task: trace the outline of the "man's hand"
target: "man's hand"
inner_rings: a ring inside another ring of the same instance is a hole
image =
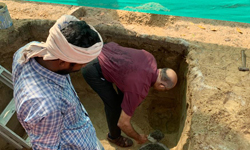
[[[118,127],[127,135],[132,138],[136,140],[138,144],[142,144],[146,142],[147,140],[147,136],[143,134],[139,134],[135,131],[130,122],[131,118],[131,116],[129,116],[122,110],[118,123]]]
[[[140,134],[140,136],[138,140],[137,141],[138,144],[143,144],[148,141],[147,136],[148,135]]]

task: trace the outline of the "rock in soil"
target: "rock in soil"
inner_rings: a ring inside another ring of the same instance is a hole
[[[159,130],[157,130],[153,132],[149,135],[159,142],[160,140],[164,138],[164,134]]]

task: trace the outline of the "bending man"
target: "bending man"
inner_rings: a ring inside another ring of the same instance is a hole
[[[28,134],[32,145],[32,149],[37,150],[102,150],[103,148],[96,136],[96,133],[87,112],[81,103],[72,85],[69,73],[74,72],[79,70],[89,62],[94,59],[100,54],[103,44],[102,39],[98,32],[91,26],[79,20],[72,16],[64,15],[54,24],[50,30],[46,43],[32,42],[19,49],[14,55],[12,68],[14,87],[14,95],[18,119]]]
[[[163,91],[169,90],[175,86],[177,82],[177,74],[171,69],[167,68],[157,69],[157,64],[153,55],[146,51],[123,47],[113,42],[105,44],[100,55],[94,60],[81,70],[86,81],[92,88],[100,96],[104,103],[105,107],[105,111],[109,129],[107,139],[121,147],[127,147],[132,146],[133,143],[131,139],[121,136],[121,130],[127,135],[137,141],[137,143],[142,144],[147,141],[146,135],[137,133],[132,126],[130,122],[132,116],[135,110],[147,95],[151,86],[153,86],[156,90]],[[117,86],[117,91],[113,87],[113,82]]]

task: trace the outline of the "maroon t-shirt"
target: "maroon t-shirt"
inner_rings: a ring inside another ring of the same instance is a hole
[[[108,81],[113,83],[124,93],[124,97],[121,106],[123,110],[127,115],[132,116],[136,108],[143,100],[147,96],[149,89],[156,81],[158,75],[157,64],[155,59],[152,54],[144,50],[138,50],[136,49],[123,47],[118,45],[117,43],[112,42],[104,45],[102,51],[98,57],[104,78]]]

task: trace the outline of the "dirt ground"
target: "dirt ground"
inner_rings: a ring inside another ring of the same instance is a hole
[[[170,150],[250,150],[250,97],[248,93],[250,90],[250,78],[249,71],[245,72],[238,71],[238,67],[241,65],[241,50],[245,50],[247,58],[247,67],[250,67],[250,24],[214,20],[168,16],[104,9],[97,8],[83,7],[82,10],[77,12],[81,19],[94,26],[100,25],[117,26],[121,26],[125,29],[139,34],[137,36],[149,35],[168,38],[181,40],[184,45],[188,46],[188,54],[185,58],[188,65],[186,98],[187,108],[187,115],[182,135],[177,145]],[[74,14],[74,11],[80,7],[72,6],[28,2],[12,1],[0,1],[6,3],[12,19],[16,21],[16,26],[18,26],[18,21],[28,19],[42,19],[55,20],[64,14]],[[121,149],[111,144],[106,140],[107,128],[105,124],[105,118],[103,118],[103,124],[98,123],[93,119],[94,124],[101,142],[107,150]],[[94,98],[99,100],[91,103],[84,103],[90,110],[98,107],[102,107],[101,101],[96,94],[90,98],[82,92],[79,92],[79,97],[84,97],[89,101]],[[91,114],[89,116],[102,117],[103,110],[97,114]],[[138,149],[139,145],[135,144],[131,149]],[[94,93],[89,89],[88,93]]]

